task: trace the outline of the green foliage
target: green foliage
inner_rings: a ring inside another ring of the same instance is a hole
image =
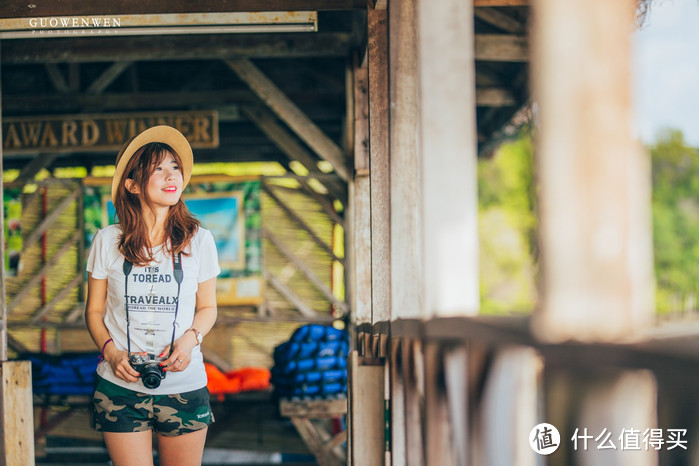
[[[653,194],[652,198],[655,269],[657,284],[656,306],[659,313],[682,310],[684,301],[696,302],[697,288],[699,281],[699,209],[699,150],[688,146],[681,132],[674,130],[668,130],[660,137],[657,143],[650,148],[651,153],[653,180]]]
[[[532,260],[535,242],[534,187],[532,144],[528,136],[524,136],[513,142],[503,145],[492,158],[480,160],[478,164],[480,265],[480,281],[481,311],[485,314],[496,314],[530,312],[536,300],[534,259]]]

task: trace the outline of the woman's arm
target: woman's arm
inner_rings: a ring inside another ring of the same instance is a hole
[[[200,332],[203,336],[207,335],[214,325],[217,317],[216,286],[216,276],[203,282],[199,283],[196,295],[196,308],[193,321],[191,328],[193,328]],[[198,343],[195,332],[188,330],[175,341],[173,351],[169,358],[163,362],[166,371],[177,371],[184,370],[189,364],[191,360],[191,351]],[[166,348],[162,355],[167,355],[169,348]],[[174,364],[178,359],[182,361],[177,364]]]
[[[90,335],[98,348],[103,349],[103,356],[111,366],[114,373],[118,377],[129,382],[137,382],[140,374],[131,367],[128,361],[128,356],[127,352],[118,350],[113,341],[105,345],[111,338],[108,330],[104,323],[104,316],[107,293],[107,279],[97,279],[93,278],[91,273],[88,273],[88,293],[85,312],[85,318]]]

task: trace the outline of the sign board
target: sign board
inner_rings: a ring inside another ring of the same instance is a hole
[[[126,141],[148,128],[157,125],[168,125],[176,128],[183,133],[193,148],[215,148],[219,147],[218,113],[214,111],[184,111],[178,112],[103,114],[89,114],[19,117],[2,118],[3,156],[28,153],[103,152],[118,152]]]

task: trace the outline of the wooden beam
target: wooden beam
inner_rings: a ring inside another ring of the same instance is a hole
[[[225,62],[275,114],[291,128],[317,155],[331,164],[337,173],[343,180],[347,181],[349,177],[344,154],[338,145],[330,139],[265,75],[250,61],[246,59],[225,60]]]
[[[528,6],[531,2],[531,0],[473,0],[474,7],[500,7],[523,6]]]
[[[69,92],[69,87],[66,83],[65,79],[62,74],[57,65],[53,63],[46,63],[45,66],[48,75],[54,87],[59,94],[64,94]]]
[[[310,173],[323,173],[318,167],[318,159],[310,153],[283,127],[278,123],[274,115],[269,111],[260,107],[246,106],[242,106],[243,113],[258,126],[263,133],[283,152],[292,160],[295,160],[302,164]],[[320,181],[323,186],[335,197],[339,199],[344,197],[341,190],[338,189],[337,185],[330,180],[324,182]]]
[[[319,314],[302,301],[296,294],[279,280],[279,279],[269,272],[265,271],[264,274],[265,278],[272,288],[276,290],[280,294],[288,301],[297,308],[300,313],[307,317],[317,317]]]
[[[391,252],[390,237],[391,231],[390,202],[390,181],[389,110],[389,97],[388,14],[387,10],[369,10],[367,14],[368,30],[369,139],[370,157],[371,221],[371,263],[372,323],[389,321],[391,317]]]
[[[344,313],[348,312],[348,307],[346,303],[336,298],[331,291],[304,262],[300,260],[279,238],[266,228],[263,228],[263,234],[282,255],[301,271],[306,278],[332,303],[340,309]]]
[[[513,94],[509,89],[501,88],[476,88],[476,105],[480,107],[496,107],[517,106],[517,101]]]
[[[49,167],[58,156],[58,153],[40,153],[35,156],[22,170],[18,176],[12,183],[23,184],[34,179],[35,175],[43,169]]]
[[[123,62],[116,62],[111,65],[90,85],[86,91],[86,93],[95,95],[100,94],[127,68],[133,63],[131,62],[125,61]]]
[[[400,318],[419,317],[424,309],[423,283],[422,228],[422,190],[420,179],[422,170],[418,147],[418,77],[416,0],[402,0],[391,4],[389,12],[390,51],[389,56],[390,96],[390,133],[389,137],[390,151],[390,207],[391,289],[392,319]]]
[[[319,237],[307,223],[278,197],[273,191],[273,189],[267,184],[263,182],[262,188],[279,207],[286,213],[288,217],[309,235],[317,245],[327,253],[334,260],[338,261],[344,265],[344,259],[337,256],[329,245]]]
[[[631,91],[632,28],[636,0],[619,0],[611,3],[604,0],[538,0],[533,3],[535,23],[532,30],[534,100],[540,106],[537,113],[543,129],[536,152],[539,187],[539,239],[543,288],[539,295],[541,304],[532,323],[537,336],[548,341],[621,341],[631,339],[650,325],[654,318],[654,282],[652,243],[650,158],[630,130],[633,117]]]
[[[349,55],[352,46],[350,33],[338,32],[320,32],[311,34],[288,33],[266,34],[200,35],[194,41],[192,36],[185,35],[112,37],[81,39],[58,38],[52,39],[12,40],[3,41],[2,64],[26,64],[137,61],[228,59],[243,57],[270,58],[333,57],[345,57]]]
[[[159,0],[142,0],[137,2],[127,1],[96,0],[87,3],[78,1],[54,2],[40,2],[30,5],[22,0],[5,0],[0,5],[0,18],[44,17],[55,16],[117,15],[136,14],[226,12],[287,11],[324,11],[358,9],[366,9],[366,0],[200,0],[194,3],[187,0],[170,0],[165,4]]]
[[[529,58],[528,51],[528,41],[526,36],[499,34],[475,34],[475,59],[485,61],[527,62]]]
[[[46,109],[34,111],[62,110],[67,113],[79,107],[98,107],[105,110],[112,109],[123,109],[144,110],[149,108],[163,110],[172,108],[180,109],[184,106],[202,106],[219,107],[260,102],[253,93],[246,89],[230,89],[219,91],[174,92],[123,92],[94,95],[79,93],[65,95],[61,94],[32,94],[4,96],[4,108],[9,111],[17,112],[21,111],[26,112],[27,108]],[[330,112],[328,109],[336,99],[337,95],[318,92],[311,94],[306,94],[300,90],[289,93],[290,98],[299,103],[303,103],[307,110],[307,114],[317,120],[325,121],[337,118],[337,112]],[[224,121],[223,115],[218,121]],[[233,117],[230,121],[235,121],[237,117]]]
[[[424,268],[423,292],[425,307],[423,317],[471,314],[477,314],[480,306],[478,243],[477,148],[475,101],[475,69],[473,57],[473,13],[472,2],[468,0],[445,0],[438,2],[417,0],[418,39],[417,43],[420,85],[418,105],[420,126],[419,130],[422,184],[422,213]]]
[[[74,94],[79,92],[80,88],[80,63],[69,63],[68,66],[69,71],[68,76],[68,80],[69,92]]]
[[[514,18],[503,11],[493,8],[476,8],[474,12],[475,17],[508,33],[517,34],[522,34],[526,32],[526,25],[519,20]]]

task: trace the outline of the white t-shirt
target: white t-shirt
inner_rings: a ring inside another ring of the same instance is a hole
[[[171,342],[178,292],[173,273],[173,259],[171,254],[165,255],[161,245],[152,250],[156,261],[145,267],[133,267],[128,277],[127,293],[129,304],[129,330],[132,352],[149,352],[158,357]],[[117,248],[121,228],[118,224],[109,226],[97,232],[93,240],[87,262],[87,270],[96,279],[108,279],[104,322],[117,349],[127,350],[127,325],[125,305],[125,277],[123,269],[124,257]],[[194,316],[198,284],[214,277],[220,273],[216,248],[212,234],[207,230],[200,227],[186,250],[190,254],[182,256],[183,281],[181,285],[175,330],[175,340],[191,327]],[[140,380],[136,383],[127,382],[115,376],[107,360],[98,365],[97,372],[101,377],[117,385],[140,392],[160,395],[182,393],[202,388],[208,383],[199,345],[192,350],[190,365],[182,372],[168,372],[157,389],[147,389]]]

